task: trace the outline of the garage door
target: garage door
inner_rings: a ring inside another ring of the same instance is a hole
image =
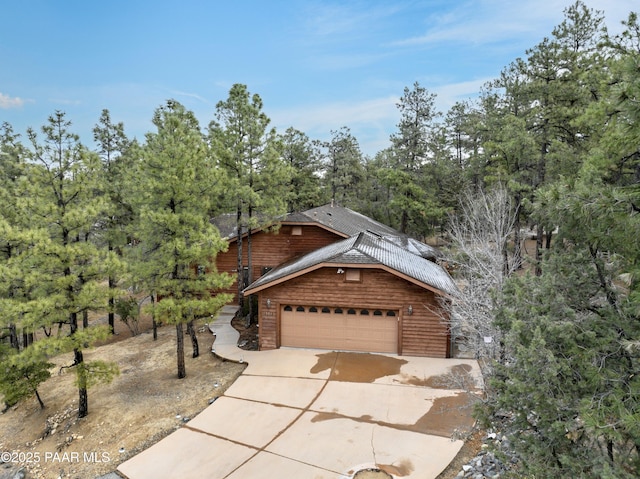
[[[281,307],[281,346],[290,347],[375,352],[398,353],[398,312],[393,310],[371,310],[359,308],[344,308],[313,306],[287,305]]]

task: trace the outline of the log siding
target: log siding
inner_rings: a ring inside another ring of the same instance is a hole
[[[252,235],[252,270],[249,282],[250,284],[264,274],[264,268],[271,268],[342,239],[342,237],[315,225],[301,225],[301,235],[292,235],[292,228],[298,225],[282,225],[277,232],[259,231]],[[237,301],[237,242],[234,240],[230,242],[227,252],[219,253],[216,259],[216,266],[218,271],[227,272],[233,275],[236,279],[230,287],[223,291],[234,295],[235,301]],[[246,239],[243,243],[243,264],[247,266],[248,260]]]
[[[362,280],[358,282],[345,282],[345,275],[337,273],[338,268],[324,267],[259,292],[259,345],[261,350],[280,348],[279,326],[281,306],[289,304],[320,307],[361,308],[399,311],[398,332],[398,351],[400,355],[434,357],[443,358],[449,356],[449,338],[448,327],[440,317],[440,309],[437,296],[432,292],[383,270],[366,268],[362,270]],[[412,314],[408,313],[411,305]]]

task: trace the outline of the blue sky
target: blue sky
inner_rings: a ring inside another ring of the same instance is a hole
[[[104,107],[110,110],[113,121],[123,121],[128,135],[143,140],[145,132],[151,131],[153,110],[172,97],[194,112],[204,128],[214,116],[216,102],[226,99],[233,83],[242,83],[263,98],[265,112],[280,133],[292,125],[314,139],[328,140],[332,131],[348,125],[366,154],[372,155],[386,147],[400,117],[396,105],[405,88],[417,81],[437,96],[436,106],[444,112],[457,101],[477,95],[483,83],[498,76],[503,68],[541,41],[563,18],[563,11],[574,0],[366,0],[320,1],[306,0],[164,1],[11,0],[0,5],[0,122],[8,121],[22,135],[29,126],[38,129],[55,110],[65,111],[83,142],[93,148],[91,131]],[[630,10],[640,11],[639,0],[586,0],[587,6],[604,12],[608,30],[618,33]]]

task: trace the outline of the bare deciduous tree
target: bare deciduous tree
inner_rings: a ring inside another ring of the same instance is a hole
[[[509,251],[509,241],[512,235],[516,214],[506,187],[498,185],[489,191],[479,190],[470,190],[461,194],[459,214],[450,218],[450,237],[457,270],[456,275],[462,294],[445,304],[451,324],[452,337],[460,349],[475,353],[475,357],[498,357],[501,340],[499,330],[494,324],[495,312],[501,301],[501,292],[506,278],[518,268],[519,262]]]

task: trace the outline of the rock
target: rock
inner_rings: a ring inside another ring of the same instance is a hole
[[[19,470],[15,472],[15,473],[12,477],[12,479],[25,479],[26,477],[26,471],[23,469],[19,469]]]
[[[518,462],[516,455],[511,449],[511,444],[507,437],[496,433],[488,433],[477,455],[462,466],[462,470],[455,478],[474,479],[498,479],[514,465]],[[496,457],[495,451],[498,451],[508,459],[505,463]]]

